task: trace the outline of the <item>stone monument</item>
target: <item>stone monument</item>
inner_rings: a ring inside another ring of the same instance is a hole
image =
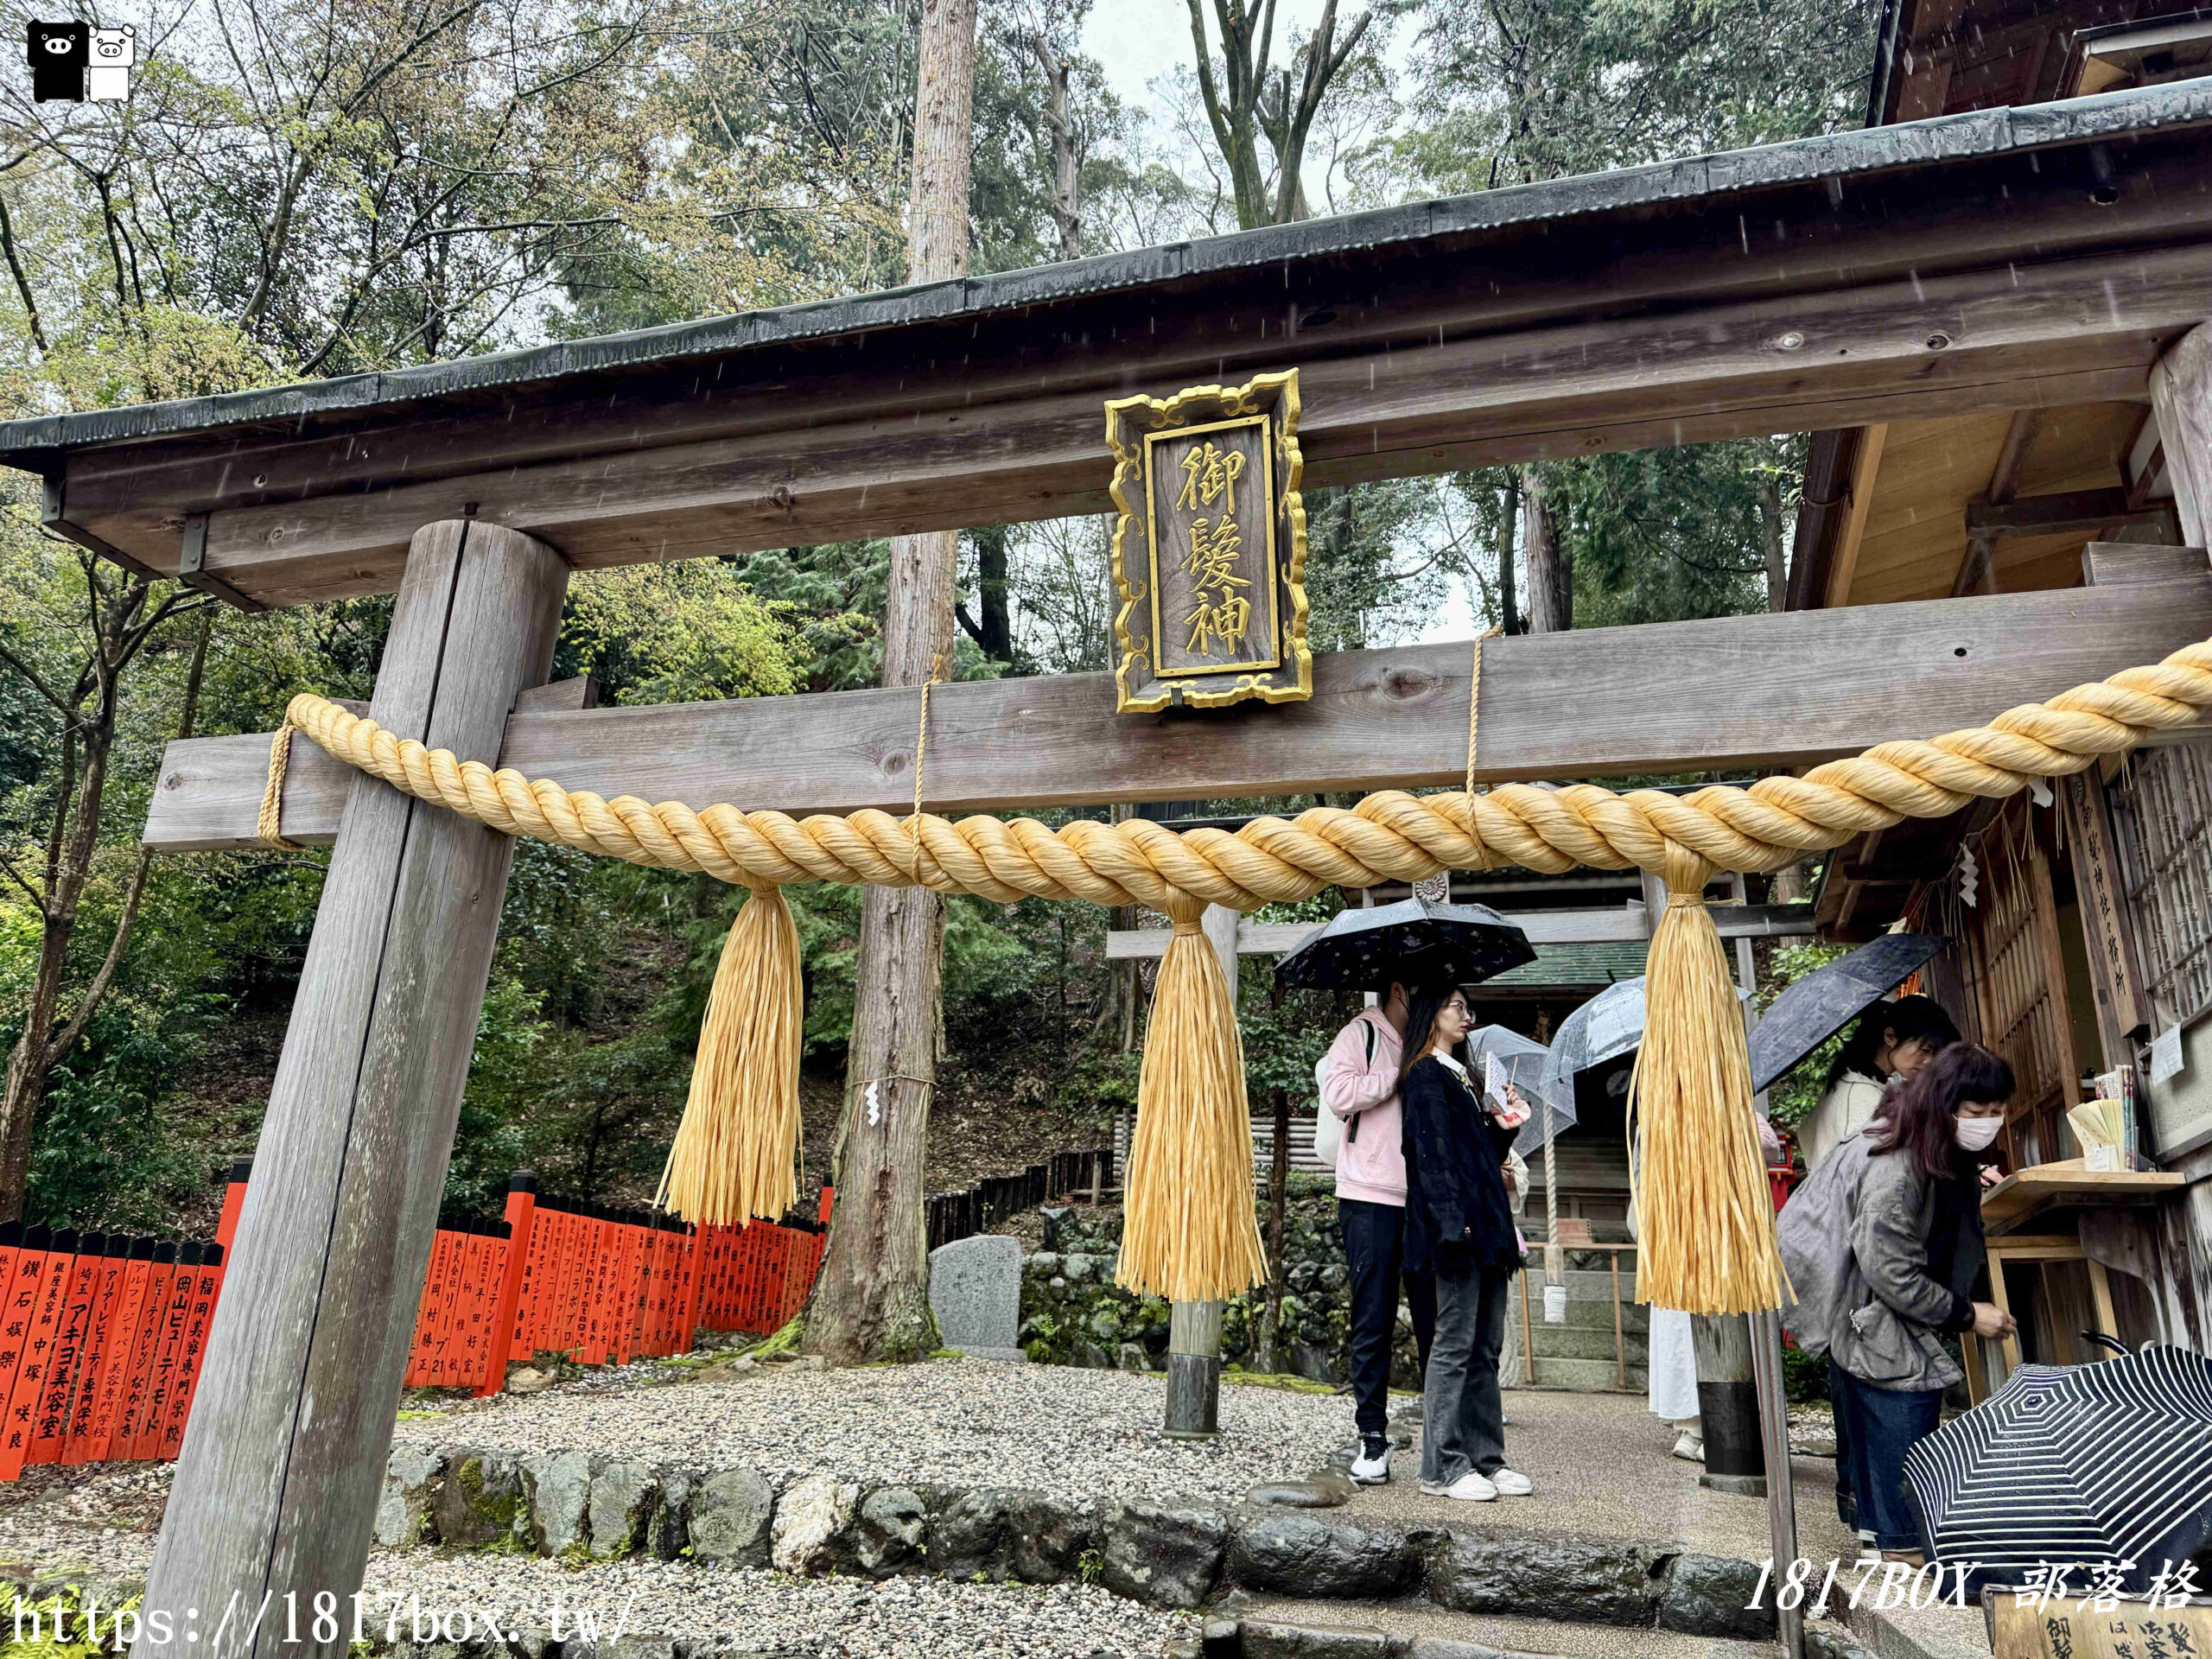
[[[929,1301],[938,1323],[943,1345],[976,1357],[1019,1360],[1027,1357],[1019,1344],[1022,1248],[1020,1240],[1009,1236],[981,1235],[944,1244],[930,1253]]]

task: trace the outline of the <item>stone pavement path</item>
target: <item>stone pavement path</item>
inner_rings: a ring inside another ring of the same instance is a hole
[[[1700,1487],[1700,1465],[1670,1456],[1674,1432],[1649,1414],[1640,1395],[1513,1390],[1505,1393],[1509,1463],[1536,1483],[1533,1497],[1472,1505],[1419,1493],[1419,1441],[1395,1453],[1392,1483],[1361,1491],[1342,1513],[1449,1522],[1486,1530],[1637,1538],[1657,1548],[1681,1548],[1757,1561],[1770,1554],[1766,1501],[1726,1495]],[[1833,1555],[1849,1562],[1856,1554],[1856,1541],[1835,1515],[1834,1460],[1800,1456],[1792,1459],[1800,1554],[1824,1562]]]

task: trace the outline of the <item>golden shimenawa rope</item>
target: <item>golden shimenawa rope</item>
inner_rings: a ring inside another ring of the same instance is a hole
[[[264,794],[257,817],[257,836],[265,845],[282,850],[304,850],[302,844],[285,838],[281,832],[281,807],[293,729],[288,715],[287,723],[279,728],[272,739]]]
[[[1788,1281],[1777,1244],[1773,1210],[1758,1137],[1745,1031],[1732,973],[1702,890],[1713,872],[1712,865],[1678,847],[1670,849],[1664,873],[1668,905],[1651,937],[1646,966],[1646,1025],[1631,1077],[1629,1134],[1641,1148],[1630,1156],[1631,1200],[1639,1219],[1637,1298],[1654,1305],[1701,1313],[1735,1313],[1779,1306]]]
[[[331,753],[410,793],[495,828],[645,865],[705,873],[724,881],[757,886],[815,880],[927,887],[1010,902],[1026,895],[1168,911],[1181,899],[1223,904],[1241,911],[1304,898],[1332,883],[1351,887],[1510,863],[1556,874],[1582,865],[1663,872],[1670,842],[1721,870],[1765,871],[1909,817],[1945,817],[1977,798],[2003,798],[2038,779],[2074,773],[2157,731],[2190,725],[2212,701],[2212,641],[1998,715],[1988,725],[1923,741],[1894,741],[1796,776],[1774,775],[1747,787],[1716,785],[1685,796],[1578,785],[1553,791],[1510,783],[1475,796],[1377,791],[1351,810],[1316,807],[1291,820],[1262,816],[1234,834],[1206,828],[1179,833],[1147,819],[1072,823],[1056,831],[1032,820],[920,816],[908,825],[878,810],[795,820],[785,813],[601,797],[424,748],[311,693],[294,698],[285,718]]]
[[[1471,670],[1468,787],[1423,798],[1389,790],[1341,808],[1179,834],[1145,819],[1072,823],[1056,832],[1033,820],[971,817],[955,823],[919,810],[929,686],[917,736],[915,814],[903,823],[880,810],[811,817],[601,797],[428,749],[312,694],[294,698],[273,747],[259,824],[276,838],[289,728],[397,788],[500,830],[753,887],[726,950],[667,1184],[677,1209],[696,1219],[742,1219],[785,1194],[796,1116],[797,947],[778,887],[807,880],[913,885],[1010,901],[1026,895],[1149,906],[1175,923],[1147,1034],[1118,1283],[1179,1300],[1213,1300],[1257,1282],[1265,1269],[1254,1212],[1241,1045],[1225,981],[1198,929],[1206,903],[1244,910],[1318,892],[1511,862],[1543,871],[1637,867],[1664,875],[1671,898],[1650,945],[1645,1035],[1630,1095],[1648,1162],[1639,1183],[1639,1299],[1703,1313],[1775,1306],[1784,1290],[1752,1128],[1744,1034],[1718,933],[1699,895],[1713,869],[1768,870],[1908,817],[1934,817],[2081,769],[2212,707],[2212,642],[1927,741],[1892,741],[1808,772],[1690,793],[1509,785],[1474,793],[1481,642]]]
[[[1128,1155],[1116,1284],[1174,1301],[1205,1301],[1235,1294],[1266,1278],[1266,1260],[1253,1199],[1252,1141],[1239,1028],[1221,963],[1201,930],[1202,901],[1182,896],[1168,910],[1173,930],[1160,968],[1141,1070],[1136,1119]]]
[[[794,923],[781,887],[764,883],[751,889],[723,944],[700,1035],[686,1103],[655,1200],[693,1221],[739,1225],[752,1217],[779,1217],[798,1200],[794,1162],[801,1130],[798,1079],[803,1014],[801,952]]]
[[[943,655],[941,652],[934,655],[929,677],[922,686],[914,761],[913,814],[904,827],[911,836],[913,825],[922,817],[924,791],[924,769],[925,761],[931,692],[939,677]],[[919,875],[920,848],[917,842],[913,857],[907,867],[912,885],[921,885]]]

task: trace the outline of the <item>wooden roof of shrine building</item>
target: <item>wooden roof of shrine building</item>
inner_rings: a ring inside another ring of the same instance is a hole
[[[437,518],[473,516],[530,531],[585,568],[1109,509],[1101,400],[1299,365],[1308,480],[1324,486],[1575,453],[2140,397],[2156,353],[2212,307],[2212,84],[2205,79],[2021,108],[1992,109],[1014,271],[375,374],[0,423],[0,461],[43,475],[49,525],[124,563],[263,605],[391,589],[414,530]]]

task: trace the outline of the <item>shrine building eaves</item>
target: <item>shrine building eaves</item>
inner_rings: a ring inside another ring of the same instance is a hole
[[[975,320],[1091,297],[1203,288],[1209,279],[1281,265],[1287,285],[1294,270],[1395,246],[1429,244],[1440,251],[1598,219],[1632,219],[1810,185],[1829,186],[1900,174],[1936,174],[1963,163],[2092,146],[2101,149],[2180,128],[2212,129],[2212,78],[2027,107],[1985,111],[1553,180],[1002,272],[742,313],[392,371],[361,373],[289,385],[0,423],[0,463],[44,473],[72,450],[254,425],[353,421],[412,406],[620,372],[699,364],[753,349]],[[2120,163],[2122,149],[2100,156],[2099,168]]]

